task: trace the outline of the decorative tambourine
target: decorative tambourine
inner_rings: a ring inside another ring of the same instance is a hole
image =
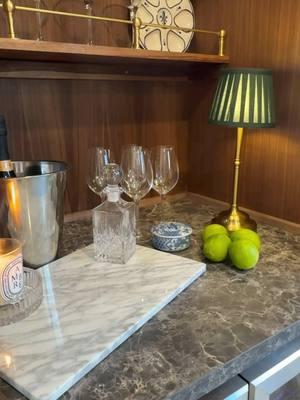
[[[150,23],[168,26],[176,26],[180,28],[193,29],[195,26],[195,20],[193,8],[190,0],[142,0],[135,15],[140,18],[143,23]],[[193,36],[193,32],[181,30],[177,30],[166,28],[165,29],[156,27],[142,26],[140,33],[140,43],[142,47],[148,50],[152,50],[176,52],[185,52],[189,46]]]

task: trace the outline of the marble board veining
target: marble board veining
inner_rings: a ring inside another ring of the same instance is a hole
[[[126,265],[96,263],[93,257],[93,245],[75,252],[40,269],[44,287],[44,299],[40,308],[27,318],[10,326],[0,328],[0,376],[30,399],[37,400],[55,400],[79,380],[195,280],[205,272],[206,268],[205,264],[177,256],[138,246],[136,253]]]

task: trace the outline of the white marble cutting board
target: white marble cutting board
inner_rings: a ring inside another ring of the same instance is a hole
[[[205,265],[185,258],[138,246],[136,253],[126,265],[106,264],[96,263],[93,257],[93,246],[91,245],[50,264],[40,269],[44,286],[44,300],[39,309],[26,319],[10,326],[0,328],[0,376],[30,399],[39,400],[55,400],[60,396],[94,367],[195,280],[205,272]]]

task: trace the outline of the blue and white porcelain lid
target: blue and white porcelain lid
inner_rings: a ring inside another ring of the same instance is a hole
[[[151,233],[157,236],[168,238],[176,237],[177,238],[184,237],[192,234],[192,229],[189,225],[177,222],[162,222],[158,224],[153,226],[151,230]]]

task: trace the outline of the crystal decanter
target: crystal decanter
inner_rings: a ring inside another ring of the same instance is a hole
[[[121,197],[122,190],[119,185],[122,179],[122,175],[121,168],[116,164],[108,164],[104,170],[104,177],[107,185],[104,190],[107,198],[104,202],[93,210],[93,229],[95,252],[96,259],[101,262],[126,263],[134,253],[136,248],[135,221],[135,212],[134,203],[125,202]]]

